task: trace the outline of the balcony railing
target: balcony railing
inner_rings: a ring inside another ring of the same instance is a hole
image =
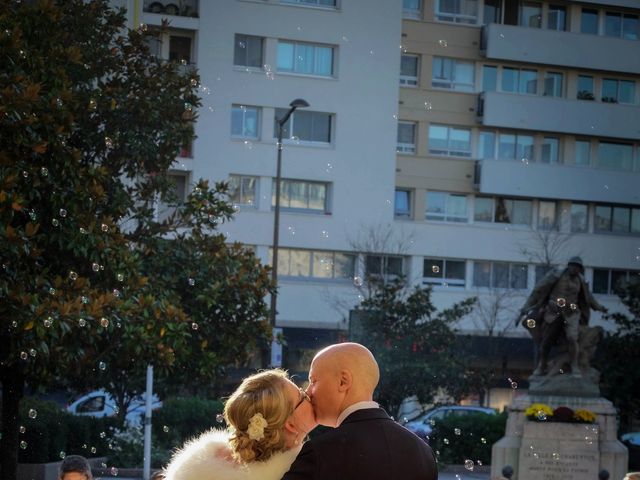
[[[145,0],[143,6],[143,11],[146,13],[152,13],[175,16],[180,16],[198,18],[199,16],[199,0],[164,0],[160,1],[156,0]]]

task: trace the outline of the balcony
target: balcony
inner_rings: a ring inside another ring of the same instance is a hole
[[[614,138],[632,140],[640,140],[640,106],[590,101],[582,101],[551,97],[494,92],[485,92],[479,95],[477,114],[484,126],[528,130]]]
[[[499,24],[490,24],[482,28],[481,39],[481,50],[489,59],[505,60],[588,69],[640,74],[640,41],[551,30]]]
[[[569,200],[575,201],[629,204],[640,205],[640,172],[617,171],[561,165],[554,165],[504,160],[481,160],[476,163],[475,184],[479,192],[486,194]]]
[[[199,25],[199,0],[144,0],[143,7],[143,23],[150,25],[161,26],[164,19],[168,20],[172,28],[176,28],[192,30],[197,30]]]

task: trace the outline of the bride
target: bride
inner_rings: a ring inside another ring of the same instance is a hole
[[[306,393],[292,382],[285,370],[271,369],[246,377],[226,403],[223,415],[230,429],[224,430],[213,429],[188,442],[174,455],[165,471],[165,480],[279,480],[287,471],[300,450],[305,436],[317,425],[310,399]]]

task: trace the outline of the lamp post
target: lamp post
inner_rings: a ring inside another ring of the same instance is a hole
[[[275,184],[275,199],[273,240],[272,249],[272,268],[271,277],[274,290],[271,295],[270,308],[270,323],[273,329],[276,325],[277,301],[277,284],[278,262],[279,234],[280,200],[281,166],[283,143],[283,129],[284,125],[289,119],[292,113],[298,108],[304,108],[309,106],[308,102],[302,99],[295,99],[290,104],[290,108],[283,117],[276,119],[277,125],[277,164]]]

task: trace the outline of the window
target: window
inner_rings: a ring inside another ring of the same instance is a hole
[[[418,82],[418,55],[401,55],[400,84],[402,86],[417,86]]]
[[[528,135],[499,133],[498,152],[498,158],[502,159],[533,160],[534,158],[534,140],[533,136]]]
[[[402,121],[398,123],[397,144],[397,153],[414,154],[416,151],[415,135],[416,127],[416,122],[404,122]]]
[[[590,166],[590,156],[591,146],[589,140],[577,140],[575,143],[575,164],[582,166]]]
[[[256,200],[257,198],[258,178],[252,176],[230,175],[229,182],[229,197],[231,202],[236,205],[241,205],[255,207],[257,206]]]
[[[495,133],[490,131],[479,131],[478,157],[481,159],[491,159],[495,158]]]
[[[377,255],[366,255],[365,260],[365,274],[368,276],[401,276],[404,272],[404,263],[403,258],[399,256]]]
[[[615,295],[624,284],[628,282],[636,282],[640,281],[640,271],[633,271],[606,269],[594,269],[593,280],[593,285],[592,289],[594,293],[611,295]]]
[[[286,3],[297,4],[307,6],[307,5],[311,6],[324,7],[336,7],[336,0],[280,0],[280,3]]]
[[[403,0],[403,17],[411,19],[421,19],[421,0]]]
[[[532,213],[532,202],[529,200],[522,200],[503,197],[476,197],[475,202],[474,220],[477,222],[486,222],[507,223],[521,225],[531,225]]]
[[[602,101],[612,103],[624,103],[631,104],[635,103],[635,81],[628,81],[612,79],[603,79],[602,88]]]
[[[559,139],[555,137],[544,137],[542,142],[541,161],[544,163],[549,163],[554,164],[559,162]]]
[[[478,4],[478,0],[436,0],[436,19],[440,21],[471,24],[477,24]]]
[[[551,265],[539,265],[535,266],[535,284],[537,285],[554,267]]]
[[[592,76],[580,75],[578,76],[577,93],[577,99],[584,100],[595,100],[594,80]]]
[[[578,233],[584,233],[588,231],[588,204],[572,203],[570,211],[570,228],[571,232]]]
[[[491,91],[497,91],[497,66],[483,65],[482,76],[482,91],[486,92]]]
[[[625,233],[640,234],[640,208],[618,206],[600,205],[596,205],[595,210],[595,232],[602,232]]]
[[[582,8],[581,15],[581,33],[588,34],[598,34],[598,11],[590,9]]]
[[[191,49],[192,41],[191,37],[175,35],[173,33],[169,38],[169,60],[182,63],[183,64],[191,64]]]
[[[283,209],[316,211],[325,213],[329,213],[328,204],[328,183],[294,180],[290,180],[281,180],[280,202]],[[274,182],[272,200],[272,205],[275,205],[275,179]]]
[[[566,29],[566,7],[557,5],[549,5],[547,16],[547,28],[552,30],[565,31]]]
[[[232,105],[232,115],[231,136],[241,138],[257,139],[259,135],[260,108],[256,107],[241,105]]]
[[[327,113],[309,111],[307,110],[298,110],[294,112],[283,126],[283,138],[304,142],[327,143],[331,143],[331,137],[332,115]],[[274,127],[274,137],[277,137],[277,121],[285,115],[287,111],[286,109],[276,109]]]
[[[473,284],[476,287],[481,287],[511,289],[527,289],[527,273],[528,269],[526,264],[522,264],[502,262],[498,262],[474,261]]]
[[[183,174],[168,174],[167,179],[171,184],[170,191],[169,191],[161,196],[157,204],[156,215],[158,222],[163,222],[176,212],[177,208],[184,203],[187,194],[188,176]]]
[[[432,80],[432,86],[438,88],[443,88],[453,90],[470,92],[474,91],[474,64],[471,62],[465,62],[450,58],[438,57],[433,57]]]
[[[394,213],[395,217],[409,218],[411,213],[411,199],[410,190],[396,189],[395,194]]]
[[[427,220],[434,220],[450,222],[468,222],[467,198],[465,195],[440,192],[427,191],[426,200],[426,214],[425,216]]]
[[[511,68],[512,67],[504,67],[502,70],[502,91],[524,94],[531,94],[535,95],[537,92],[537,71],[535,70]]]
[[[470,129],[465,129],[440,125],[430,125],[429,134],[429,152],[433,154],[454,156],[471,157],[471,133]]]
[[[297,42],[293,42],[280,40],[278,43],[277,56],[277,67],[279,72],[313,75],[329,77],[333,75],[334,48],[330,46],[315,44]]]
[[[631,170],[633,166],[633,145],[629,144],[612,143],[604,142],[599,142],[598,147],[596,163],[598,167],[616,170]]]
[[[535,2],[530,2],[526,1],[522,3],[521,9],[520,24],[521,26],[533,28],[541,28],[542,12],[542,4]]]
[[[543,95],[547,96],[556,97],[563,97],[563,74],[558,72],[548,72],[545,74],[544,85],[544,90]]]
[[[318,251],[282,248],[278,248],[278,275],[289,277],[306,277],[318,279],[349,279],[353,278],[355,269],[355,255],[329,251]],[[270,264],[274,252],[270,249]]]
[[[501,0],[485,0],[483,8],[483,23],[486,25],[490,23],[501,23]]]
[[[263,64],[263,55],[264,41],[263,37],[253,36],[251,35],[235,34],[234,51],[234,65],[253,68],[262,68]]]
[[[103,395],[92,397],[79,404],[76,409],[77,413],[87,413],[102,412],[105,407],[105,396]]]
[[[639,25],[638,16],[630,14],[623,14],[616,12],[606,12],[604,34],[605,36],[620,37],[631,40],[638,40]]]
[[[433,258],[425,258],[423,262],[423,283],[426,284],[461,287],[465,287],[466,269],[466,262],[462,260],[439,259]]]
[[[556,202],[550,201],[540,201],[538,205],[538,226],[537,224],[539,230],[551,230],[556,228],[557,213],[557,209]]]

